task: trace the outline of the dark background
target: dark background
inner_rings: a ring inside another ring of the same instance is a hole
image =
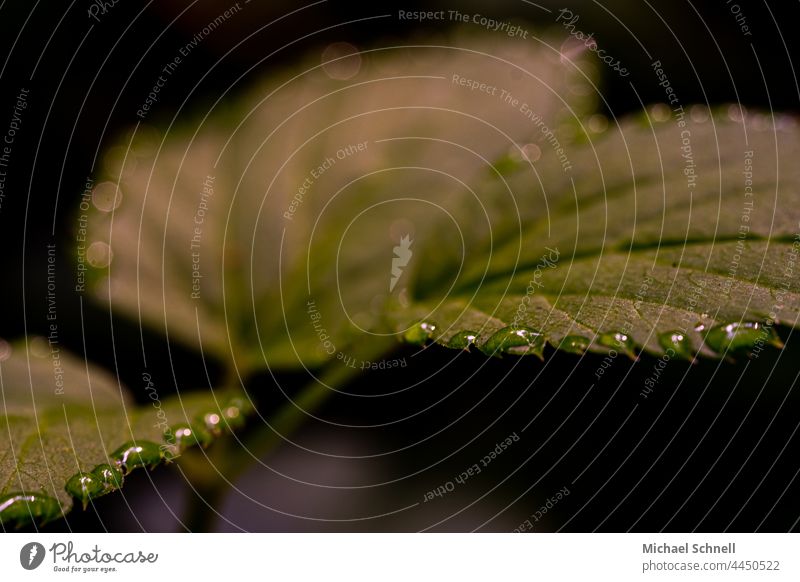
[[[404,415],[445,398],[444,402],[406,422],[367,432],[353,431],[336,449],[360,456],[359,438],[377,439],[387,451],[428,436],[424,446],[375,459],[339,461],[285,449],[266,462],[305,481],[324,474],[343,483],[377,482],[404,477],[393,484],[354,491],[343,500],[335,490],[299,484],[262,467],[247,472],[217,508],[222,517],[212,521],[213,529],[271,531],[512,530],[564,486],[571,491],[534,528],[539,531],[767,530],[795,530],[800,516],[797,431],[800,405],[795,382],[800,365],[800,345],[782,329],[787,348],[750,362],[670,364],[651,398],[643,401],[637,393],[656,362],[645,355],[637,362],[617,360],[600,383],[589,389],[602,357],[555,354],[546,369],[537,359],[488,361],[478,353],[459,355],[458,364],[439,370],[453,355],[442,348],[428,349],[400,374],[366,374],[354,390],[365,392],[377,383],[401,386],[434,375],[424,388],[396,398],[331,401],[324,416],[355,425]],[[200,28],[232,3],[119,0],[97,24],[86,16],[90,2],[63,3],[14,0],[0,3],[0,127],[5,125],[20,87],[30,88],[30,104],[14,149],[0,222],[3,262],[0,289],[0,336],[10,339],[45,333],[45,244],[56,242],[59,249],[59,288],[72,287],[74,210],[98,152],[131,124],[158,71]],[[666,0],[655,2],[539,2],[552,9],[568,7],[580,15],[580,29],[594,32],[608,53],[620,57],[632,74],[626,79],[608,73],[601,81],[610,113],[617,115],[640,110],[638,96],[646,103],[664,101],[641,45],[662,62],[682,103],[744,103],[747,107],[798,112],[800,94],[792,59],[798,55],[798,2],[737,1],[753,36],[743,37],[726,0],[694,3]],[[264,29],[267,22],[302,5],[252,0],[244,18],[232,18],[185,59],[148,121],[170,118],[189,96],[188,117],[233,84],[235,94],[260,75],[342,39],[362,47],[398,42],[441,29],[388,18],[366,23],[348,22],[401,9],[455,9],[522,21],[539,30],[553,26],[553,16],[520,1],[430,3],[390,2],[371,8],[344,2],[326,1]],[[178,467],[131,474],[123,494],[104,497],[87,512],[78,511],[44,530],[183,530],[175,516],[197,501]],[[83,302],[84,337],[77,298],[63,291],[59,297],[61,345],[117,372],[126,383],[136,385],[140,368],[138,327],[120,317],[111,318],[105,307]],[[478,478],[443,499],[385,517],[358,521],[325,521],[343,507],[354,515],[374,515],[408,506],[474,463],[514,430],[523,437]],[[174,365],[182,386],[202,385],[205,375],[194,354],[173,345],[170,360],[159,335],[146,333],[150,368],[165,375]],[[266,413],[280,400],[271,378],[252,378],[248,387]],[[330,438],[324,425],[310,424],[298,438],[312,448]],[[278,379],[291,389],[303,379],[289,376]],[[399,347],[398,357],[412,357],[415,351]],[[519,431],[538,414],[536,422],[524,434]],[[302,520],[290,512],[318,518]]]

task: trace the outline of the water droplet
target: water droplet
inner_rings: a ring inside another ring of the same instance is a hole
[[[746,115],[746,108],[739,104],[732,104],[728,106],[727,113],[729,119],[737,123],[741,123]]]
[[[356,47],[349,43],[343,42],[336,42],[326,47],[322,54],[321,62],[323,63],[322,68],[329,77],[336,80],[347,80],[352,78],[358,74],[361,68],[362,62],[362,58],[360,53]]]
[[[229,430],[232,431],[240,429],[244,426],[245,420],[239,408],[235,406],[225,406],[222,411],[222,417]]]
[[[15,522],[19,525],[38,522],[42,524],[62,516],[60,504],[56,499],[43,493],[26,494],[22,493],[11,493],[0,497],[0,523]]]
[[[514,355],[524,355],[531,354],[542,357],[545,345],[544,336],[539,332],[530,328],[524,327],[506,327],[496,332],[480,347],[481,351],[490,355],[498,355],[502,353],[506,353]]]
[[[600,345],[629,354],[632,354],[634,345],[633,341],[627,334],[620,332],[606,332],[599,335],[596,342]]]
[[[694,105],[690,107],[690,116],[693,121],[697,123],[702,123],[708,120],[710,115],[707,107],[702,105]]]
[[[462,331],[455,334],[448,342],[447,346],[454,349],[470,350],[468,349],[475,344],[477,337],[477,333],[472,331]]]
[[[691,360],[694,356],[692,346],[690,341],[683,332],[677,331],[670,331],[658,335],[658,343],[665,351],[672,350],[676,356]]]
[[[437,327],[433,322],[420,322],[410,327],[404,334],[404,340],[408,343],[416,345],[424,345],[433,335]]]
[[[608,119],[604,115],[600,114],[594,114],[587,120],[586,124],[589,130],[595,133],[602,133],[607,129],[608,125]]]
[[[34,336],[29,342],[29,348],[31,355],[32,355],[38,358],[47,358],[50,354],[50,347],[47,339],[41,336]]]
[[[220,414],[215,412],[204,413],[200,418],[200,423],[213,435],[218,437],[221,433],[221,425],[222,419]]]
[[[104,268],[109,266],[113,258],[113,252],[107,243],[100,241],[95,241],[89,245],[86,251],[86,259],[92,267],[99,268]]]
[[[103,485],[106,492],[110,492],[121,488],[124,480],[123,473],[115,466],[107,464],[99,464],[90,472],[98,478]]]
[[[180,423],[172,426],[168,432],[165,432],[165,441],[174,447],[178,453],[183,451],[192,446],[198,445],[205,448],[212,442],[213,438],[204,426],[197,426],[193,427],[186,423]]]
[[[578,335],[568,335],[563,338],[559,344],[558,349],[569,353],[580,354],[585,353],[591,343],[588,338]]]
[[[245,396],[233,396],[228,400],[227,405],[229,407],[233,406],[238,408],[243,416],[249,416],[255,411],[255,407],[249,398]]]
[[[98,183],[92,193],[92,202],[97,209],[103,212],[110,212],[118,208],[122,201],[122,193],[118,185],[109,181]]]
[[[754,348],[760,343],[780,347],[784,346],[773,327],[759,322],[739,322],[719,325],[709,329],[705,337],[706,342],[711,349],[719,353],[729,352],[734,353],[748,352]]]
[[[529,143],[522,147],[521,155],[523,160],[533,163],[540,159],[541,155],[541,148],[537,144]]]
[[[161,447],[157,444],[150,441],[131,441],[126,443],[113,452],[110,456],[126,474],[130,473],[134,468],[148,466],[152,468],[156,465],[163,459],[163,455]]]
[[[658,103],[653,105],[650,109],[650,116],[654,122],[663,122],[669,119],[671,115],[671,111],[668,105],[662,103]]]
[[[91,473],[79,472],[68,479],[65,489],[70,495],[80,500],[85,511],[90,499],[102,495],[105,491],[105,486],[98,477]]]
[[[701,322],[699,322],[695,325],[694,329],[695,331],[700,332],[704,330],[706,325]]]

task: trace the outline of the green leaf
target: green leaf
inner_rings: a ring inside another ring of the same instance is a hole
[[[561,64],[559,53],[549,46],[492,37],[450,39],[451,46],[425,45],[364,51],[358,74],[343,82],[316,58],[300,69],[275,75],[235,100],[226,97],[203,117],[168,125],[160,132],[142,124],[114,149],[101,179],[120,190],[103,198],[119,204],[101,204],[89,217],[89,238],[101,260],[90,261],[89,286],[121,312],[243,370],[315,366],[346,353],[353,342],[367,341],[390,348],[395,341],[384,319],[386,304],[406,296],[407,276],[391,288],[393,250],[403,236],[421,239],[429,235],[429,224],[458,212],[462,196],[494,160],[508,156],[532,129],[519,121],[521,103],[555,127],[591,105],[591,98],[574,87],[587,83],[578,68]],[[503,98],[503,90],[520,102],[515,106]]]
[[[141,466],[151,467],[174,458],[199,439],[200,444],[208,444],[212,437],[239,426],[248,408],[243,400],[226,393],[205,392],[159,399],[157,383],[145,375],[140,389],[145,390],[151,404],[137,405],[132,402],[128,390],[109,374],[39,338],[30,343],[13,345],[9,357],[0,362],[0,392],[3,396],[0,411],[0,430],[5,444],[0,449],[0,521],[4,526],[46,522],[60,517],[71,509],[75,501],[85,504],[122,486],[125,474]]]
[[[795,160],[800,149],[800,136],[795,120],[752,113],[742,118],[733,107],[710,116],[702,109],[692,108],[693,115],[676,113],[669,120],[627,119],[597,139],[568,148],[573,170],[564,172],[552,151],[543,146],[541,159],[531,166],[521,164],[501,181],[493,178],[479,188],[484,208],[489,208],[488,226],[475,219],[475,209],[467,207],[459,218],[472,243],[464,252],[442,236],[423,252],[432,259],[418,263],[412,305],[395,311],[396,328],[412,340],[434,341],[462,349],[472,344],[489,353],[541,353],[545,345],[577,352],[616,350],[632,354],[637,350],[686,358],[758,351],[769,345],[781,346],[775,325],[795,326],[800,312],[800,276],[797,271],[800,242],[800,173]],[[415,337],[413,324],[426,321],[429,333]]]

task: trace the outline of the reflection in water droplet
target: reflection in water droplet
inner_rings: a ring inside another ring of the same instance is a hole
[[[0,339],[0,362],[6,361],[10,357],[12,353],[12,348],[10,343],[5,340]]]
[[[691,343],[684,333],[677,331],[664,332],[658,336],[658,340],[659,344],[665,351],[672,350],[676,356],[688,359],[692,359],[694,355]]]
[[[85,510],[90,499],[100,495],[105,492],[105,486],[98,477],[91,473],[79,472],[68,479],[65,488],[66,492],[81,501]]]
[[[349,43],[343,42],[338,42],[330,45],[323,51],[321,60],[323,64],[322,68],[329,77],[336,80],[344,80],[351,79],[359,73],[362,63],[362,58],[360,53],[356,47]]]
[[[497,356],[502,353],[506,353],[514,355],[524,355],[531,354],[542,357],[545,343],[543,335],[539,332],[533,329],[525,327],[511,327],[509,326],[494,333],[480,348],[484,353]]]
[[[451,348],[467,350],[476,343],[477,333],[472,331],[461,331],[452,336],[447,345]]]
[[[211,434],[217,436],[221,435],[221,418],[220,414],[213,412],[203,414],[200,418],[200,421]]]
[[[421,322],[414,325],[407,330],[404,335],[404,340],[408,343],[416,345],[424,345],[433,335],[437,327],[433,322]]]
[[[106,243],[101,241],[95,241],[89,245],[86,251],[86,261],[92,266],[96,268],[104,268],[109,266],[113,258],[113,253],[110,246]]]
[[[597,339],[597,343],[602,346],[614,349],[628,354],[632,354],[634,344],[632,339],[627,334],[620,332],[606,332],[600,334]]]
[[[135,442],[131,441],[124,444],[112,453],[110,456],[124,472],[126,474],[130,473],[134,468],[148,466],[153,467],[159,463],[163,458],[161,447],[157,444],[150,441],[142,441]]]
[[[733,353],[750,352],[760,344],[765,344],[779,347],[783,345],[775,330],[772,326],[766,326],[759,322],[728,323],[710,328],[705,337],[707,345],[713,350],[719,353],[729,352]]]
[[[97,185],[92,192],[92,201],[95,207],[102,212],[110,212],[118,208],[122,201],[122,193],[118,185],[112,182],[106,181]]]
[[[38,522],[42,524],[62,516],[60,503],[55,499],[43,493],[28,494],[24,493],[10,493],[0,497],[0,524],[15,522],[19,525]]]
[[[559,344],[558,349],[569,353],[582,354],[587,350],[590,344],[590,340],[589,339],[579,335],[568,335],[563,338]]]
[[[97,477],[104,486],[107,492],[113,491],[121,488],[124,480],[123,473],[115,466],[107,464],[99,464],[90,472]]]
[[[171,426],[169,431],[165,432],[165,440],[168,444],[173,445],[178,453],[182,452],[189,447],[197,445],[201,446],[205,448],[212,442],[213,437],[204,426],[191,426],[185,422]]]

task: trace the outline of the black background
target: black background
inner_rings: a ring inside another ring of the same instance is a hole
[[[406,423],[369,434],[390,451],[410,434],[431,435],[456,419],[460,420],[413,451],[366,463],[371,474],[404,475],[437,463],[419,476],[355,496],[353,513],[368,515],[420,501],[425,492],[450,479],[541,412],[534,427],[492,466],[491,474],[431,506],[367,521],[337,522],[298,519],[263,508],[244,494],[262,503],[293,496],[309,515],[327,516],[334,498],[328,490],[298,485],[257,468],[245,475],[212,527],[219,530],[301,531],[464,530],[510,531],[565,485],[571,491],[535,528],[540,531],[654,531],[795,530],[800,516],[797,434],[800,405],[796,387],[800,347],[784,329],[785,351],[765,353],[755,362],[679,364],[669,366],[652,396],[644,401],[637,393],[656,360],[616,361],[602,381],[589,390],[602,357],[553,354],[547,369],[536,359],[488,361],[478,353],[459,355],[458,365],[439,371],[451,353],[431,347],[388,381],[399,386],[435,374],[422,390],[375,405],[331,401],[324,415],[342,422],[363,422],[418,409],[447,395],[446,403]],[[14,151],[0,223],[3,258],[0,291],[0,336],[10,339],[45,333],[45,244],[58,243],[60,288],[71,287],[74,212],[97,153],[132,123],[157,71],[229,2],[140,2],[121,0],[96,24],[87,17],[88,1],[71,4],[14,0],[0,3],[0,125],[10,116],[19,88],[30,88],[30,103]],[[594,32],[609,54],[621,57],[632,76],[605,75],[602,92],[614,116],[640,110],[640,104],[664,100],[640,43],[662,61],[683,103],[743,103],[746,107],[798,112],[800,93],[792,59],[798,55],[797,2],[738,1],[754,35],[743,37],[725,0],[695,3],[666,0],[658,2],[541,2],[551,8],[568,7],[581,15],[581,29]],[[343,25],[371,15],[403,10],[451,8],[524,21],[537,29],[552,27],[552,16],[521,1],[444,3],[388,2],[374,7],[330,0],[265,29],[266,22],[301,5],[253,0],[245,18],[233,19],[191,53],[163,93],[151,121],[170,118],[189,96],[186,118],[233,84],[235,94],[258,76],[341,39],[362,47],[402,41],[442,28],[388,19]],[[101,498],[91,509],[45,527],[45,531],[180,530],[176,517],[193,496],[178,468],[131,475],[123,494]],[[130,386],[139,383],[139,329],[129,321],[110,314],[102,305],[83,302],[84,337],[77,298],[63,292],[59,298],[61,342],[65,347],[113,370]],[[164,375],[174,365],[182,388],[203,384],[204,374],[196,355],[173,345],[170,359],[158,334],[145,333],[151,368]],[[335,466],[288,451],[280,452],[274,463],[310,474],[335,470]],[[266,412],[281,400],[271,378],[251,378],[249,389]],[[376,372],[360,378],[357,390],[366,391],[387,377]],[[303,437],[312,443],[325,441],[324,427],[309,425]],[[288,387],[302,384],[302,377],[280,378]],[[411,357],[413,350],[398,347],[398,357]]]

